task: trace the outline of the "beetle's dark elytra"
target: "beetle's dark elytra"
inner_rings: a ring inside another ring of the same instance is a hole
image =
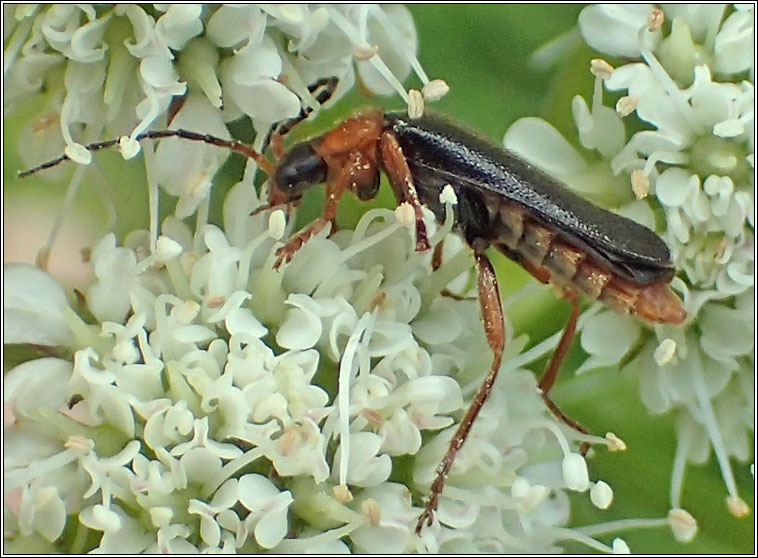
[[[599,207],[575,194],[559,181],[508,150],[439,116],[426,115],[414,120],[401,113],[385,114],[386,124],[397,138],[413,174],[420,197],[429,207],[439,206],[438,193],[446,183],[453,185],[459,195],[481,197],[485,191],[524,208],[539,221],[553,229],[568,243],[588,253],[620,275],[637,284],[643,285],[670,279],[674,272],[667,246],[654,232],[631,220]]]

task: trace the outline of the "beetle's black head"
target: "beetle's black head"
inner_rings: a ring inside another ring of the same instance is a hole
[[[273,188],[277,190],[279,195],[283,197],[288,201],[293,201],[299,199],[308,187],[322,183],[326,180],[327,166],[323,158],[315,152],[309,142],[304,142],[295,145],[285,154],[274,172],[272,179]]]

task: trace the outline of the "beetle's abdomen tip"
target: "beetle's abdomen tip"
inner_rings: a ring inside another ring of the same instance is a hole
[[[646,287],[641,290],[635,306],[635,313],[644,319],[651,322],[678,325],[684,322],[687,317],[687,313],[681,301],[667,283],[657,283]]]

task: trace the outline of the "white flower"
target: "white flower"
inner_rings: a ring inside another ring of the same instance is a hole
[[[172,138],[161,142],[156,151],[154,166],[154,179],[170,194],[179,197],[176,210],[176,217],[181,218],[194,214],[199,204],[208,197],[213,176],[228,156],[228,150],[206,144]],[[221,112],[200,95],[189,94],[181,108],[171,122],[171,129],[201,130],[205,133],[228,140],[229,135],[221,116]],[[177,173],[176,168],[181,168],[183,172]]]
[[[407,552],[414,547],[413,542],[415,536],[412,529],[418,512],[411,505],[411,495],[406,487],[397,483],[386,482],[376,486],[362,491],[358,501],[365,518],[364,525],[356,529],[351,537],[355,543],[357,552],[369,552],[373,549],[382,547],[386,552],[395,554]]]
[[[633,5],[595,5],[582,10],[578,19],[579,26],[585,40],[592,48],[613,55],[628,57],[639,56],[641,46],[639,34],[640,29],[647,25],[649,16],[653,8],[652,4],[643,4]],[[615,32],[607,33],[610,28]],[[657,37],[644,38],[651,40]]]
[[[300,109],[300,102],[297,96],[285,86],[276,80],[282,72],[282,60],[272,39],[264,35],[261,44],[248,44],[229,58],[221,69],[222,87],[229,103],[262,124],[269,124],[296,116]]]
[[[65,311],[68,306],[65,292],[51,276],[18,264],[12,264],[5,267],[4,280],[4,319],[3,340],[5,344],[24,343],[37,343],[43,345],[65,345],[70,343],[73,339],[67,323]]]
[[[735,5],[735,11],[723,22],[714,42],[715,68],[718,72],[733,74],[748,70],[755,70],[752,66],[753,60],[748,56],[746,47],[752,44],[754,33],[754,7]]]
[[[506,134],[504,144],[592,198],[652,228],[655,223],[649,203],[642,199],[651,190],[666,216],[665,238],[671,249],[673,262],[687,282],[677,278],[672,284],[682,296],[692,328],[656,327],[656,339],[649,339],[627,368],[639,374],[641,398],[652,412],[678,412],[678,457],[672,476],[672,507],[678,508],[686,461],[702,462],[714,448],[731,502],[740,502],[728,457],[749,459],[745,440],[753,429],[752,416],[754,317],[748,309],[754,298],[754,224],[753,142],[748,130],[754,129],[754,79],[726,76],[751,69],[751,61],[731,50],[753,37],[753,8],[735,10],[722,22],[724,6],[665,6],[661,11],[651,5],[634,6],[592,6],[581,11],[579,28],[590,46],[610,54],[639,59],[597,75],[591,111],[580,97],[573,100],[574,115],[583,147],[598,150],[605,160],[591,166],[548,124],[537,119],[521,119]],[[579,371],[620,362],[638,341],[641,325],[603,311],[590,318],[581,334],[582,347],[591,355]],[[627,101],[616,116],[602,105],[602,87],[623,92]],[[629,118],[635,113],[645,127],[625,141],[621,117]],[[670,32],[660,25],[662,18],[671,20]],[[668,347],[665,359],[658,347]],[[735,511],[745,506],[729,505]]]
[[[61,517],[103,534],[96,552],[117,549],[119,532],[124,532],[124,547],[136,552],[210,550],[242,551],[287,548],[294,514],[305,524],[302,541],[313,536],[328,548],[348,541],[354,548],[417,551],[448,548],[447,531],[464,531],[474,546],[482,543],[484,510],[520,524],[536,514],[532,529],[566,524],[567,515],[544,507],[550,493],[560,498],[565,483],[556,456],[562,453],[583,464],[585,460],[570,451],[572,441],[543,406],[532,374],[504,369],[491,405],[485,406],[449,477],[435,525],[419,539],[413,531],[420,509],[410,504],[413,491],[421,498],[450,439],[453,414],[464,408],[459,381],[478,383],[490,359],[475,301],[442,300],[426,306],[421,301],[434,298],[434,282],[425,281],[430,255],[416,253],[412,236],[390,210],[376,209],[364,216],[355,233],[346,230],[310,241],[281,274],[270,269],[275,242],[266,228],[267,215],[250,216],[250,203],[237,203],[239,192],[251,192],[249,184],[241,184],[230,194],[224,214],[235,233],[233,244],[221,228],[201,224],[193,236],[171,216],[163,223],[163,245],[171,239],[170,257],[159,257],[146,251],[147,233],[134,233],[123,247],[109,234],[92,252],[91,264],[98,270],[84,300],[97,321],[87,326],[68,305],[62,290],[44,273],[31,267],[8,269],[29,280],[9,282],[8,301],[17,300],[27,287],[48,289],[64,321],[38,322],[35,342],[60,329],[77,342],[67,357],[32,360],[16,367],[6,376],[7,395],[17,421],[11,429],[5,480],[22,494],[16,533],[37,531],[52,539],[63,532]],[[417,454],[412,474],[419,484],[403,485],[387,482],[397,463]],[[315,258],[342,275],[310,273],[306,263]],[[556,344],[554,339],[522,359],[522,364],[539,357]],[[510,493],[510,480],[520,474],[530,486]],[[423,432],[442,428],[429,446],[422,446]],[[9,313],[9,332],[25,319]],[[509,354],[517,355],[524,342],[509,344]],[[548,464],[537,477],[533,467],[547,459]],[[41,381],[45,383],[44,398],[36,395]],[[492,486],[471,481],[485,477]],[[496,539],[508,548],[506,535]]]
[[[280,273],[270,267],[283,233],[282,213],[250,215],[259,205],[253,185],[255,164],[248,164],[244,180],[227,194],[222,226],[206,224],[213,176],[227,154],[213,146],[173,140],[161,143],[149,164],[152,196],[157,184],[179,199],[174,215],[117,243],[115,235],[106,236],[91,253],[95,278],[72,310],[62,289],[35,268],[9,269],[6,341],[42,345],[56,357],[25,361],[6,376],[7,401],[16,419],[6,432],[6,480],[22,504],[10,510],[7,536],[22,542],[34,531],[50,540],[78,529],[96,531],[97,552],[422,552],[557,552],[563,539],[573,539],[603,551],[629,551],[621,538],[607,548],[579,530],[569,529],[568,490],[585,491],[600,509],[610,504],[609,486],[591,481],[577,441],[604,442],[569,430],[546,410],[531,372],[522,369],[556,348],[557,335],[524,352],[526,338],[508,339],[505,362],[492,395],[455,462],[432,525],[413,534],[418,508],[463,411],[491,361],[476,302],[437,297],[443,286],[392,210],[371,210],[353,230],[315,236]],[[595,308],[578,323],[589,369],[619,361],[643,338],[638,361],[648,366],[661,337],[674,344],[674,353],[660,367],[673,389],[643,379],[659,409],[685,406],[693,414],[680,423],[680,456],[701,461],[710,442],[719,456],[748,457],[752,403],[745,363],[750,350],[752,240],[743,223],[752,223],[752,197],[744,185],[745,165],[751,165],[752,86],[712,82],[729,67],[730,51],[744,46],[746,17],[728,19],[716,35],[713,66],[691,64],[692,82],[672,87],[650,54],[662,44],[664,65],[686,26],[699,42],[714,14],[681,13],[671,41],[659,27],[640,35],[638,26],[652,23],[636,8],[620,18],[599,19],[604,26],[620,24],[619,43],[649,64],[616,74],[621,87],[640,95],[621,113],[643,117],[656,128],[626,144],[622,116],[602,103],[602,80],[597,81],[591,106],[578,97],[573,105],[583,147],[597,150],[606,160],[590,165],[546,124],[533,120],[544,141],[541,161],[598,199],[651,226],[656,222],[648,201],[633,201],[626,174],[641,170],[664,207],[670,231],[690,235],[676,254],[691,283],[678,286],[692,315],[700,314],[701,333],[660,331],[655,342],[637,324]],[[416,37],[408,12],[400,6],[252,6],[64,7],[19,8],[18,30],[30,33],[28,43],[9,45],[9,100],[38,91],[51,64],[65,63],[66,82],[50,89],[50,108],[59,113],[68,154],[82,160],[89,156],[78,143],[97,139],[103,127],[119,134],[166,126],[194,128],[227,138],[224,121],[250,115],[260,143],[271,123],[317,106],[308,85],[328,76],[341,78],[334,100],[353,85],[355,69],[372,91],[406,93],[399,81],[412,69],[420,75],[428,101],[445,89],[428,80],[415,57]],[[716,240],[713,261],[700,262],[685,250],[691,238],[711,238],[717,230],[730,240]],[[677,363],[697,358],[702,378],[683,386]],[[653,102],[661,94],[694,119],[672,116]],[[725,339],[717,325],[744,330]],[[452,238],[445,253],[466,249]],[[114,20],[125,35],[110,39]],[[694,521],[684,522],[687,536],[695,533]],[[456,291],[466,288],[464,275],[455,282]],[[186,92],[182,107],[170,102]]]
[[[291,494],[287,491],[281,493],[271,481],[261,475],[249,474],[239,478],[239,501],[250,513],[245,520],[243,525],[238,533],[238,538],[243,536],[244,532],[253,530],[256,541],[264,548],[268,549],[273,548],[283,539],[287,531],[287,510],[293,500]]]

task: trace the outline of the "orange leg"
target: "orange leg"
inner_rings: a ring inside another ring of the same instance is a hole
[[[433,272],[437,270],[441,267],[443,258],[443,243],[441,240],[435,247],[433,252],[432,259],[432,266]]]
[[[276,141],[275,136],[284,137],[297,125],[308,117],[312,113],[314,109],[309,106],[304,106],[296,117],[283,121],[271,127],[262,145],[262,151],[266,150],[269,144]],[[321,105],[325,103],[329,100],[336,89],[339,82],[338,78],[334,77],[320,79],[307,87],[309,92],[313,94],[316,101]],[[277,149],[274,145],[275,154]],[[280,158],[279,154],[276,158]]]
[[[554,384],[561,365],[566,356],[575,335],[577,322],[580,310],[578,297],[575,291],[566,289],[564,296],[572,303],[572,310],[568,321],[560,340],[540,381],[539,387],[545,397]]]
[[[280,161],[284,154],[284,135],[276,131],[271,137],[271,141],[272,147],[276,161]]]
[[[556,379],[562,363],[565,359],[575,334],[578,317],[580,312],[578,295],[575,291],[566,289],[564,296],[572,303],[572,310],[559,342],[539,383],[542,399],[553,414],[562,422],[572,428],[585,434],[590,433],[587,429],[575,420],[567,416],[552,400],[548,395]],[[584,441],[580,446],[580,453],[585,456],[590,446]]]
[[[437,508],[439,497],[444,487],[445,479],[449,472],[456,456],[465,441],[478,414],[488,397],[498,373],[502,359],[505,343],[505,331],[503,314],[496,276],[489,260],[483,252],[476,252],[478,280],[479,301],[487,339],[494,356],[491,368],[450,443],[448,450],[436,470],[436,476],[432,484],[425,508],[418,520],[415,534],[419,534],[424,524],[431,525],[434,512]]]
[[[321,216],[312,222],[287,241],[285,245],[277,250],[277,258],[274,264],[274,269],[280,268],[282,264],[290,261],[294,255],[311,237],[319,232],[329,223],[334,221],[340,199],[347,189],[354,189],[364,176],[376,171],[359,151],[351,152],[346,164],[339,170],[339,175],[335,181],[328,180],[326,190],[326,202]]]
[[[572,310],[568,321],[565,327],[560,340],[540,381],[539,386],[542,398],[549,410],[562,422],[568,426],[584,434],[589,434],[588,430],[577,421],[567,416],[548,395],[556,379],[562,363],[565,359],[575,334],[577,322],[580,311],[578,294],[572,289],[566,288],[563,295],[572,303]],[[533,276],[545,284],[550,284],[550,272],[543,267],[533,265],[520,258],[514,258]],[[585,442],[580,445],[580,454],[585,455],[590,446]],[[498,246],[504,253],[509,254],[506,247]]]
[[[422,218],[421,206],[409,167],[397,140],[390,132],[383,132],[380,141],[380,146],[382,165],[389,179],[399,204],[405,202],[410,203],[414,210],[416,225],[416,251],[425,251],[430,249],[426,228]]]

